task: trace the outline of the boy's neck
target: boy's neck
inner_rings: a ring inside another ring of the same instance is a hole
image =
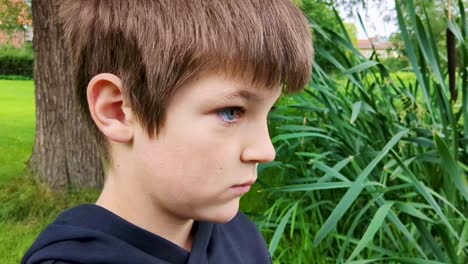
[[[116,176],[109,172],[105,185],[101,194],[95,204],[100,206],[110,211],[131,223],[152,233],[162,237],[183,248],[188,251],[191,251],[192,243],[192,235],[193,219],[181,219],[172,215],[148,197],[144,197],[143,193],[132,185],[130,187],[126,182],[123,187],[123,183],[116,180]]]

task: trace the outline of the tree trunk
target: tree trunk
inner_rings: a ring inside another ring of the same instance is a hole
[[[67,52],[62,35],[63,31],[58,20],[56,1],[44,0],[32,0],[33,23],[34,73],[36,108],[36,119],[35,142],[33,152],[29,165],[33,172],[44,182],[55,189],[90,187],[100,187],[103,182],[103,168],[97,153],[96,146],[91,143],[89,132],[84,129],[84,123],[78,112],[78,104],[74,99],[74,93],[72,89],[72,81],[70,77]]]

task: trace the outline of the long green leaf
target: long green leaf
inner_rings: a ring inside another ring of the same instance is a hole
[[[434,134],[434,139],[442,160],[441,166],[443,170],[447,173],[449,178],[453,184],[456,188],[468,203],[468,183],[465,177],[463,172],[459,168],[457,163],[451,154],[447,146],[437,133]]]
[[[460,237],[462,238],[458,241],[457,250],[457,255],[461,255],[464,248],[468,246],[468,221],[465,221],[463,227],[462,232]]]
[[[429,94],[429,90],[424,79],[422,75],[418,64],[417,57],[415,52],[414,47],[410,40],[408,30],[406,24],[404,20],[403,15],[401,8],[401,4],[399,0],[395,0],[395,7],[397,11],[397,17],[399,25],[400,25],[401,35],[404,41],[405,48],[409,59],[420,86],[421,86],[424,98],[427,106],[427,110],[429,111],[433,124],[437,124],[436,123],[434,116],[431,105],[431,99]]]
[[[449,21],[448,23],[448,27],[450,30],[454,35],[460,43],[465,44],[465,41],[460,30],[456,24],[452,21]]]
[[[398,202],[395,204],[395,208],[396,208],[402,212],[407,214],[413,216],[431,223],[434,223],[434,221],[416,208],[415,207],[412,202]]]
[[[343,159],[336,164],[331,168],[322,163],[317,166],[317,168],[327,173],[317,181],[320,182],[327,182],[329,178],[333,177],[343,180],[341,181],[349,182],[349,180],[343,175],[339,172],[351,161],[352,158],[348,157]]]
[[[368,176],[371,172],[377,165],[386,155],[400,140],[404,136],[408,134],[408,130],[403,130],[393,137],[360,174],[356,180],[348,190],[322,226],[315,237],[313,242],[316,247],[335,227],[337,223],[343,216],[355,200],[359,195],[364,187],[364,182]]]
[[[271,140],[273,144],[279,141],[284,141],[289,139],[306,138],[314,137],[317,138],[322,138],[333,142],[337,142],[338,141],[330,137],[319,133],[309,132],[298,132],[296,133],[281,134],[277,136],[276,136]]]
[[[279,242],[280,238],[281,238],[287,223],[293,211],[297,209],[298,204],[296,202],[286,213],[282,218],[275,232],[269,245],[269,252],[271,256],[273,256]]]
[[[456,232],[447,217],[443,212],[442,210],[429,191],[427,191],[425,186],[422,182],[418,181],[418,180],[411,170],[404,164],[395,152],[392,152],[392,153],[394,157],[397,162],[408,175],[410,180],[413,184],[415,189],[420,193],[436,212],[442,221],[447,227],[454,237],[459,238],[458,234]]]
[[[278,130],[296,131],[300,131],[304,132],[307,131],[322,132],[326,132],[323,129],[309,126],[291,125],[285,125],[277,127]]]
[[[356,247],[348,259],[346,263],[358,256],[361,251],[373,240],[374,236],[383,223],[387,215],[394,203],[395,202],[390,202],[386,204],[385,204],[379,208],[370,223],[364,234]]]
[[[418,264],[446,264],[446,262],[442,262],[424,259],[415,258],[403,257],[391,257],[387,258],[379,258],[375,259],[359,260],[350,262],[349,264],[356,264],[375,263],[397,263]]]
[[[413,222],[414,222],[418,230],[421,235],[422,240],[428,245],[432,252],[436,255],[438,259],[442,261],[446,261],[441,249],[437,243],[435,241],[431,233],[429,232],[420,219],[414,218],[413,217]]]
[[[357,118],[361,110],[362,106],[362,101],[358,101],[360,102],[357,102],[353,105],[351,118],[350,119],[350,123],[353,124]]]
[[[370,61],[370,60],[361,63],[347,70],[342,72],[341,74],[346,75],[363,71],[374,66],[378,65],[379,63],[375,61]]]
[[[312,191],[319,190],[334,189],[347,188],[352,186],[354,182],[325,182],[321,183],[301,184],[293,185],[289,185],[281,187],[269,189],[266,190],[274,190],[286,192],[295,192]],[[386,187],[385,186],[378,182],[372,181],[362,184],[365,186],[371,186],[371,185],[375,186]]]

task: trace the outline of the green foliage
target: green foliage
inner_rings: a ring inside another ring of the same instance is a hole
[[[406,23],[409,39],[415,42],[417,31],[415,21],[411,21],[412,17],[409,10],[414,10],[416,15],[418,13],[418,18],[423,25],[430,25],[431,29],[431,34],[433,37],[433,44],[441,55],[442,57],[446,57],[447,52],[446,47],[446,32],[448,20],[446,15],[447,13],[447,7],[448,1],[444,0],[424,1],[426,0],[414,0],[411,9],[409,6],[409,2],[405,1],[401,1],[401,19]],[[407,58],[407,54],[402,36],[400,32],[395,32],[390,37],[390,42],[392,42],[394,48],[400,56]],[[468,0],[456,1],[458,0],[452,0],[451,5],[452,17],[459,21],[455,23],[461,24],[461,14],[467,11],[460,11],[458,6],[458,2],[462,3],[464,6],[468,6]],[[448,65],[442,64],[442,68],[446,69]]]
[[[346,23],[344,24],[346,29],[347,33],[349,36],[353,45],[356,46],[357,44],[358,39],[356,38],[358,37],[357,28],[355,24],[351,23]]]
[[[325,1],[319,0],[298,0],[298,5],[311,22],[315,23],[327,30],[334,31],[339,31],[340,27],[335,20],[335,13],[333,7],[333,3]],[[314,47],[320,46],[329,51],[333,56],[340,57],[339,54],[334,54],[337,50],[333,48],[334,43],[313,35]],[[315,58],[316,62],[320,64],[325,70],[330,71],[335,70],[331,63],[326,59],[319,53],[315,51]]]
[[[303,93],[284,99],[270,115],[271,134],[277,151],[276,162],[259,166],[260,182],[264,186],[261,194],[272,204],[260,222],[276,263],[310,263],[318,259],[334,263],[468,263],[468,184],[467,180],[468,164],[468,79],[467,20],[458,17],[451,26],[458,35],[458,50],[461,66],[457,75],[457,88],[461,94],[457,101],[451,103],[445,66],[446,60],[438,49],[436,38],[429,23],[429,13],[422,8],[417,10],[411,0],[401,6],[400,0],[396,3],[402,36],[412,72],[395,74],[378,58],[365,59],[354,49],[343,25],[339,33],[312,21],[315,38],[330,42],[316,45],[316,52],[333,65],[338,76],[328,74],[318,62],[314,64],[313,80]],[[463,3],[459,1],[459,10],[464,10]],[[338,18],[335,24],[344,25]],[[412,29],[414,38],[409,37]]]
[[[31,11],[26,1],[10,0],[0,0],[0,30],[5,30],[10,33],[16,30],[24,30],[26,26],[31,26],[32,22],[31,15]]]
[[[34,58],[31,46],[27,45],[23,48],[19,49],[11,47],[0,47],[0,75],[10,75],[25,76],[25,78],[32,78],[33,74]]]
[[[384,65],[392,72],[396,72],[404,70],[409,70],[409,64],[408,60],[404,57],[395,58],[393,57],[388,57],[390,58],[381,59],[380,63],[381,62]]]
[[[16,75],[0,75],[0,80],[32,80],[32,77],[28,76]]]

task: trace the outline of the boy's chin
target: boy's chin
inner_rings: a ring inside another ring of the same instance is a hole
[[[234,201],[229,202],[229,203],[219,207],[213,208],[204,212],[202,216],[200,216],[197,220],[201,221],[205,221],[209,222],[222,224],[226,223],[230,221],[235,217],[238,212],[239,208],[239,199],[235,199]]]

